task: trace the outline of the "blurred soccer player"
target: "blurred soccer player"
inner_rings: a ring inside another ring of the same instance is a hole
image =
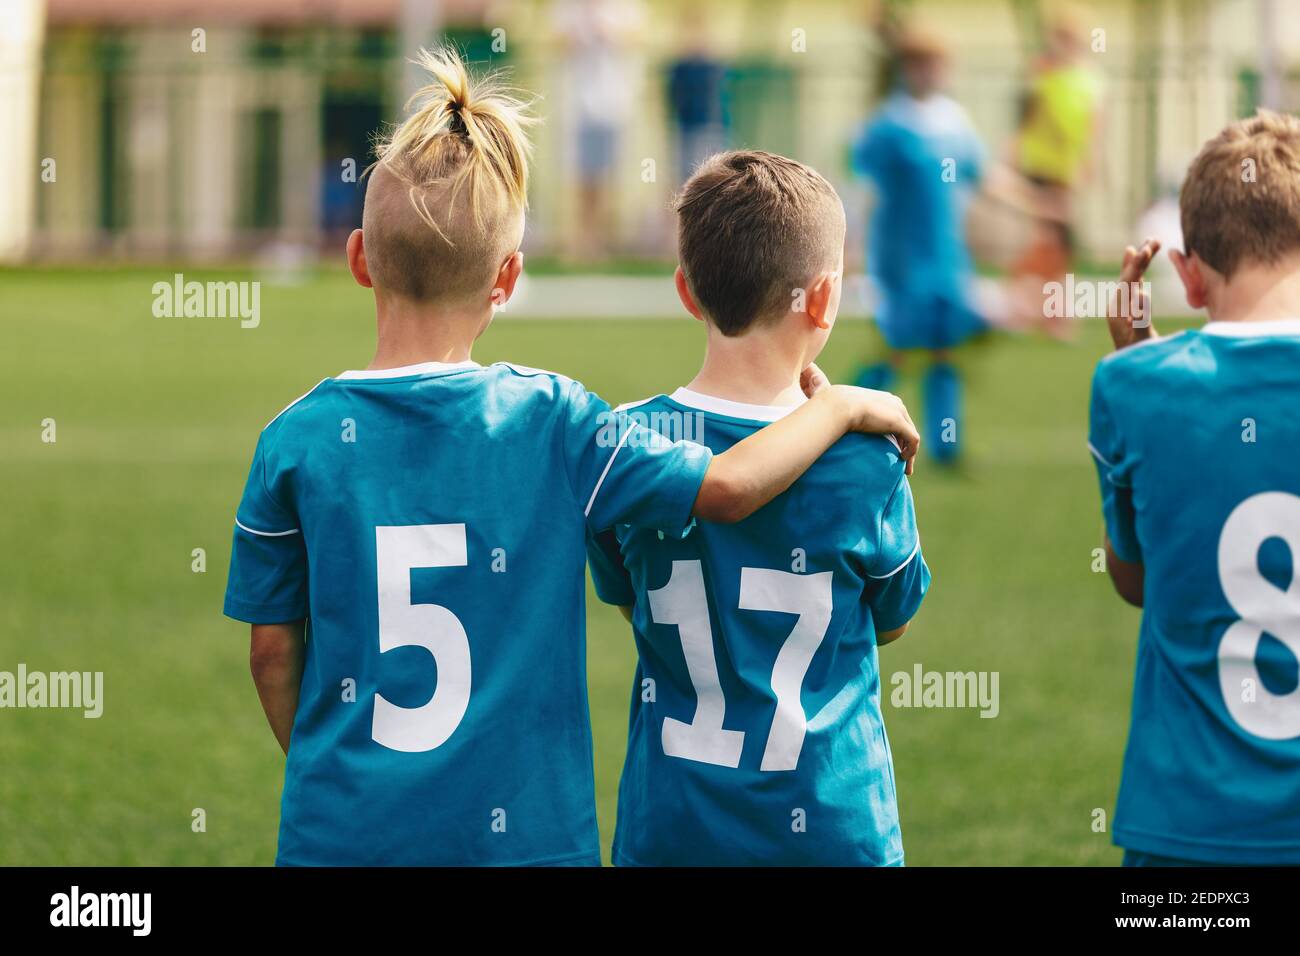
[[[957,458],[962,431],[960,379],[950,352],[987,325],[975,303],[974,269],[966,242],[964,217],[969,196],[982,177],[983,149],[962,107],[942,93],[947,67],[946,46],[936,34],[911,25],[895,39],[901,85],[866,124],[853,146],[853,166],[874,184],[877,199],[868,236],[868,269],[880,295],[876,322],[891,353],[888,359],[864,369],[857,383],[872,388],[890,389],[905,350],[926,349],[932,358],[924,380],[924,433],[932,455],[943,462]]]
[[[573,234],[573,252],[582,260],[593,261],[606,257],[616,244],[615,170],[622,153],[626,126],[636,107],[635,46],[646,30],[645,13],[639,0],[558,0],[551,9],[558,42],[565,55],[566,107],[571,123],[570,162],[577,183],[578,227]]]
[[[1143,610],[1129,738],[1113,831],[1128,864],[1300,864],[1300,471],[1298,467],[1300,390],[1300,119],[1263,112],[1228,127],[1207,143],[1189,169],[1180,197],[1184,250],[1170,252],[1191,307],[1208,311],[1210,321],[1200,329],[1160,338],[1149,324],[1149,304],[1121,298],[1110,323],[1118,352],[1098,364],[1092,390],[1090,442],[1100,478],[1109,572],[1121,597]],[[1138,281],[1159,245],[1153,241],[1125,253],[1124,282]]]
[[[709,24],[702,8],[690,7],[682,15],[680,27],[682,37],[680,53],[668,68],[667,100],[675,131],[678,185],[684,182],[704,159],[723,148],[726,140],[726,92],[727,68],[709,42]]]
[[[225,612],[252,625],[251,665],[264,710],[287,759],[277,861],[282,864],[595,864],[599,862],[584,665],[584,532],[623,523],[677,533],[693,519],[738,520],[780,493],[849,427],[902,432],[910,450],[916,437],[899,402],[848,388],[811,401],[805,415],[716,457],[699,445],[671,442],[624,419],[575,381],[553,373],[501,364],[484,368],[470,359],[472,345],[513,291],[521,267],[528,149],[520,103],[492,87],[472,90],[460,59],[446,51],[420,57],[435,81],[417,95],[415,112],[382,143],[367,188],[362,227],[348,238],[348,262],[358,284],[374,290],[378,344],[370,367],[326,379],[278,415],[261,434],[237,516]]]
[[[835,444],[783,496],[734,526],[701,521],[681,537],[620,525],[590,546],[593,577],[602,600],[628,608],[640,657],[632,694],[629,746],[620,789],[614,861],[622,865],[789,864],[894,865],[903,861],[891,755],[882,719],[877,647],[902,635],[927,590],[930,574],[921,555],[911,493],[896,446],[881,437],[851,436]],[[825,384],[813,363],[833,329],[841,293],[845,224],[841,202],[826,179],[804,165],[767,152],[743,151],[718,154],[703,163],[677,199],[680,262],[675,281],[684,307],[707,326],[704,366],[687,386],[626,408],[669,435],[689,430],[717,453],[790,420],[805,401],[804,390]]]
[[[1085,29],[1079,14],[1066,7],[1056,7],[1049,17],[1044,52],[1034,66],[1020,125],[1011,147],[1013,165],[1029,184],[1040,212],[1031,241],[1012,268],[1012,278],[1027,276],[1042,282],[1060,281],[1068,270],[1074,247],[1071,225],[1075,193],[1090,174],[1101,115],[1101,80],[1082,60],[1087,50]],[[1067,327],[1047,317],[1042,324],[1051,334],[1064,335]]]

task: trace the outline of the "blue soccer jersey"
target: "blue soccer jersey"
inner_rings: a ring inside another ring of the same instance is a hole
[[[975,306],[974,270],[966,240],[966,208],[983,171],[983,149],[964,110],[950,98],[936,94],[921,102],[901,91],[892,94],[862,130],[853,147],[852,160],[855,171],[871,180],[877,194],[868,237],[869,271],[881,294],[876,322],[890,347],[940,349],[958,345],[985,325]]]
[[[305,669],[286,768],[277,861],[282,864],[522,864],[599,863],[585,669],[585,532],[624,522],[677,534],[686,525],[711,455],[707,449],[622,427],[604,402],[566,377],[510,365],[429,364],[382,371],[349,372],[323,382],[277,417],[261,434],[237,517],[225,611],[251,624],[309,619]]]
[[[632,695],[628,749],[620,790],[614,860],[620,865],[841,864],[900,864],[903,859],[892,760],[881,712],[876,632],[894,629],[912,619],[931,578],[921,555],[911,493],[896,446],[881,436],[848,435],[826,452],[790,489],[747,519],[734,525],[697,524],[681,537],[622,526],[590,545],[593,576],[602,601],[634,606],[633,627],[639,659]],[[732,403],[681,389],[629,409],[628,416],[670,437],[689,436],[720,453],[790,409]]]
[[[1144,608],[1138,647],[1130,732],[1113,831],[1116,844],[1141,853],[1213,863],[1300,864],[1300,577],[1300,415],[1300,321],[1217,323],[1126,349],[1101,361],[1092,386],[1090,445],[1098,467],[1107,532],[1118,558],[1145,565]]]

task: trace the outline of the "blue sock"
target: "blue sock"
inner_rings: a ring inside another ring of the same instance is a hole
[[[955,367],[946,363],[934,363],[927,372],[923,384],[923,398],[926,423],[925,439],[931,456],[937,460],[946,462],[955,460],[958,456],[961,421],[961,382]]]
[[[888,362],[880,362],[875,364],[865,366],[860,369],[855,380],[854,384],[860,387],[886,391],[891,391],[897,378],[895,368]]]

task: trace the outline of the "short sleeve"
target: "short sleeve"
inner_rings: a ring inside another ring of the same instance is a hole
[[[864,597],[871,608],[877,631],[894,630],[911,620],[919,608],[929,587],[931,575],[922,555],[912,494],[905,476],[901,476],[881,514],[876,552],[867,569],[867,584],[864,590]]]
[[[1131,479],[1134,462],[1123,440],[1118,423],[1114,417],[1112,399],[1107,393],[1110,386],[1104,363],[1099,366],[1093,378],[1088,445],[1096,464],[1106,531],[1116,556],[1124,562],[1142,562],[1142,554],[1136,531],[1136,519],[1132,500]]]
[[[600,532],[587,531],[587,548],[590,571],[597,596],[603,603],[625,607],[635,605],[635,590],[622,559],[621,547],[615,533],[611,528]]]
[[[252,624],[272,624],[304,619],[309,614],[307,556],[302,530],[294,511],[282,503],[270,490],[267,477],[267,439],[265,431],[257,445],[244,492],[236,516],[224,612],[227,616]]]
[[[674,442],[629,418],[624,412],[611,409],[603,400],[574,382],[570,388],[563,441],[566,464],[574,491],[582,504],[589,528],[598,532],[622,524],[657,530],[680,537],[692,524],[692,509],[712,457],[709,448],[686,440]]]

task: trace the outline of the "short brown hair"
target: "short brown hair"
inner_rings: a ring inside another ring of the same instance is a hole
[[[1196,252],[1200,259],[1228,279],[1244,262],[1276,263],[1286,255],[1300,249],[1300,120],[1293,116],[1260,110],[1257,115],[1231,124],[1206,143],[1192,163],[1180,194],[1180,215],[1186,253]]]
[[[741,335],[758,321],[769,319],[790,308],[792,293],[822,270],[836,267],[843,250],[845,223],[843,207],[831,183],[810,167],[785,157],[758,150],[721,152],[706,160],[685,185],[673,204],[678,216],[679,260],[691,292],[706,317],[726,336]]]

